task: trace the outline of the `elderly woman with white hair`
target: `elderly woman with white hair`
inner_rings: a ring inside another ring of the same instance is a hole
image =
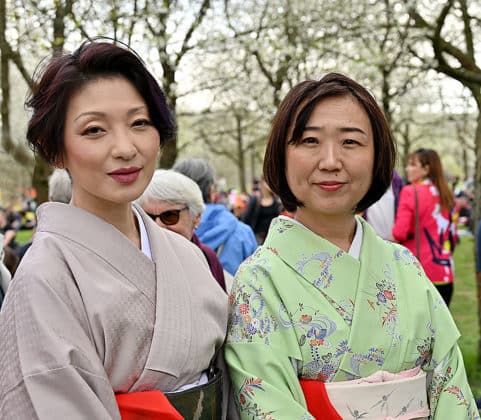
[[[160,227],[168,229],[181,235],[198,246],[205,256],[214,277],[225,292],[226,287],[223,268],[215,252],[208,246],[202,243],[194,232],[199,223],[205,207],[201,191],[197,184],[188,177],[175,171],[158,169],[154,172],[154,176],[142,195],[136,201],[144,210]]]

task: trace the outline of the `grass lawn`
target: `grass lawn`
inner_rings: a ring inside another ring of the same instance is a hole
[[[478,362],[478,356],[477,352],[479,336],[478,313],[476,290],[474,253],[473,243],[475,239],[468,237],[462,237],[460,243],[454,252],[455,266],[455,274],[454,293],[450,308],[461,334],[459,343],[464,357],[469,380],[475,397],[481,396],[481,366]]]
[[[16,238],[15,236],[15,241],[20,244],[23,244],[30,241],[32,236],[33,230],[31,229],[27,229],[29,230],[21,230],[17,231]]]

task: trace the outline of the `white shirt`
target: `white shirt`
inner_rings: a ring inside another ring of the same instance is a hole
[[[374,229],[377,235],[386,240],[392,240],[392,230],[395,219],[395,198],[391,185],[384,195],[367,209],[367,221]]]

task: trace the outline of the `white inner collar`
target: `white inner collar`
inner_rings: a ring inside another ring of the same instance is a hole
[[[354,237],[348,252],[349,256],[350,255],[359,261],[361,249],[363,237],[363,230],[362,225],[358,217],[355,217],[356,223],[356,228]],[[294,219],[287,216],[282,215],[278,217],[281,219],[287,220],[296,224],[312,232],[312,231],[300,222]]]
[[[140,234],[141,250],[148,258],[152,260],[151,248],[150,243],[144,222],[143,222],[142,218],[139,213],[133,205],[132,208],[137,219],[139,227]]]

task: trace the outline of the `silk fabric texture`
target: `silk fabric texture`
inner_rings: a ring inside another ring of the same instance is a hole
[[[272,223],[265,243],[239,268],[230,298],[231,310],[225,354],[242,418],[311,419],[298,378],[332,382],[362,378],[381,370],[395,373],[420,366],[428,373],[428,394],[432,419],[478,419],[478,412],[468,384],[461,354],[457,344],[459,333],[446,306],[411,252],[402,246],[382,240],[363,219],[363,239],[359,261],[306,228],[288,220],[278,218]],[[353,412],[362,413],[361,408],[352,407]],[[361,418],[369,419],[368,413]]]
[[[0,317],[0,419],[120,419],[114,394],[157,389],[167,392],[196,381],[207,368],[216,351],[223,343],[227,320],[227,297],[212,276],[201,250],[181,236],[158,227],[140,208],[136,207],[144,222],[150,242],[153,261],[149,258],[113,226],[85,210],[59,203],[47,203],[38,208],[38,226],[32,246],[24,258],[10,287]]]

